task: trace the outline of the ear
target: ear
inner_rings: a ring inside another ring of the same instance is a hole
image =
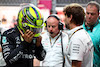
[[[69,19],[70,17],[69,21],[71,22],[72,21],[72,17],[74,16],[70,15]]]

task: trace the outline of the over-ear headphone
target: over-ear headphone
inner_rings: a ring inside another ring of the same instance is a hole
[[[47,19],[50,17],[52,17],[56,18],[59,22],[58,24],[58,28],[59,30],[63,30],[63,27],[64,25],[61,21],[59,17],[55,14],[51,14],[50,16],[49,15]],[[46,28],[47,26],[47,20],[45,21],[46,24]]]

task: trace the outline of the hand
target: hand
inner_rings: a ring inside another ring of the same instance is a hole
[[[81,67],[82,63],[82,61],[72,60],[72,67]]]
[[[2,48],[0,44],[0,52],[2,52]]]
[[[41,44],[42,37],[40,35],[36,40],[36,45],[38,48]]]
[[[23,38],[26,42],[31,43],[35,34],[31,31],[28,29],[28,31],[27,29],[23,35],[23,32],[20,30],[19,30]]]

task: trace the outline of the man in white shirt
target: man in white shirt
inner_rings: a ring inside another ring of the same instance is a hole
[[[65,51],[66,47],[67,49],[68,41],[68,35],[60,30],[64,29],[63,28],[63,25],[60,21],[60,19],[57,15],[54,14],[50,15],[47,19],[46,24],[47,26],[46,27],[48,32],[43,34],[42,37],[42,44],[44,48],[46,51],[46,56],[42,63],[43,66],[50,66],[59,67],[63,67],[63,62]]]
[[[63,11],[65,15],[65,23],[67,28],[70,29],[69,33],[69,37],[70,41],[69,39],[68,49],[66,49],[66,54],[65,59],[67,60],[66,63],[66,67],[93,67],[93,44],[91,39],[89,35],[83,28],[81,25],[82,25],[84,20],[85,14],[84,10],[81,5],[77,4],[78,3],[74,3],[72,4],[71,4],[67,6],[65,6]]]

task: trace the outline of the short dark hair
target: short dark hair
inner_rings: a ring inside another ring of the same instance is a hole
[[[98,13],[99,13],[100,6],[99,3],[98,3],[95,1],[91,1],[87,4],[86,8],[88,5],[96,6]]]
[[[81,5],[80,5],[76,3],[71,3],[73,4],[67,5],[65,6],[63,11],[66,17],[66,14],[69,18],[71,15],[73,16],[71,21],[75,23],[74,24],[78,25],[82,25],[85,17],[85,13],[84,10]]]

